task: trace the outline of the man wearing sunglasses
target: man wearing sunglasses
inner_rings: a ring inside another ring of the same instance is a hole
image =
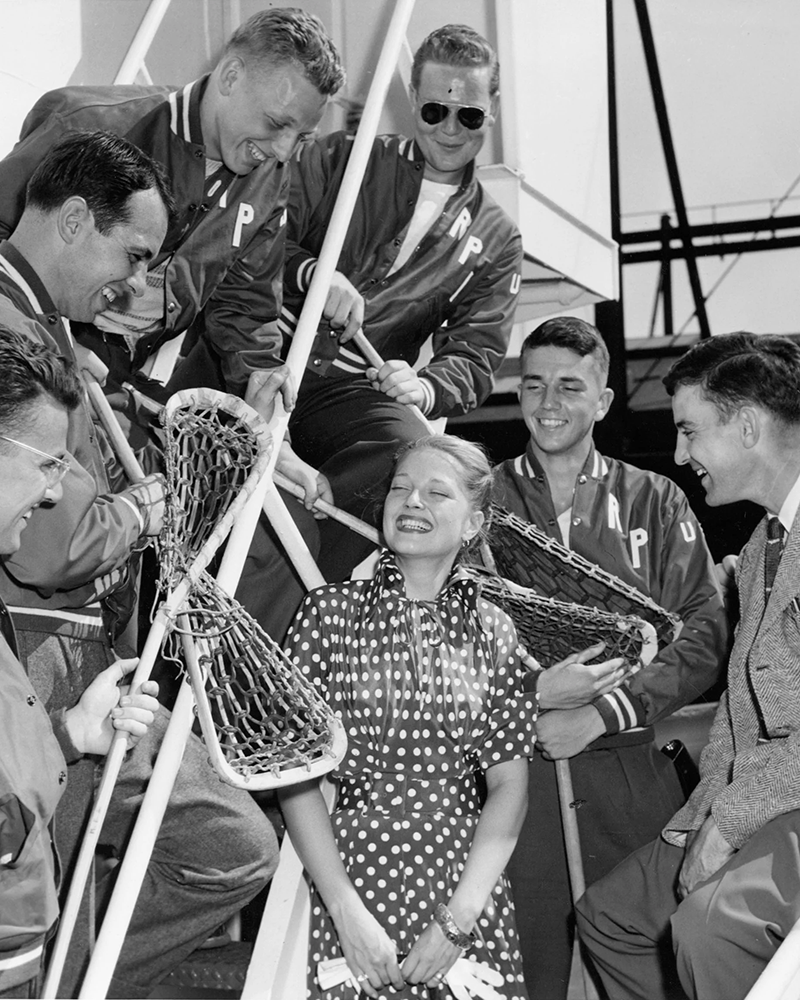
[[[426,433],[408,404],[413,404],[432,419],[463,414],[482,404],[491,391],[493,375],[505,355],[519,289],[522,245],[516,226],[486,192],[476,177],[475,162],[496,117],[499,99],[499,65],[490,43],[468,26],[447,24],[428,35],[414,56],[410,91],[414,136],[383,135],[375,141],[290,424],[294,451],[328,478],[337,504],[362,517],[371,518],[380,505],[375,502],[398,445]],[[293,160],[284,284],[284,306],[279,324],[287,343],[293,335],[338,194],[354,137],[341,131],[305,144]],[[279,599],[263,582],[266,573],[274,581],[280,572],[268,547],[260,551],[258,535],[240,584],[239,597],[274,635],[281,636],[302,593],[284,572]],[[336,525],[322,521],[320,567],[328,579],[343,578],[364,554],[359,538]],[[352,338],[360,329],[385,363],[373,367]],[[432,358],[415,371],[422,346],[431,338]]]

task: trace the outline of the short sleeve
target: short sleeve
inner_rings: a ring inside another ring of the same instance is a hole
[[[529,668],[522,663],[516,631],[511,619],[503,611],[484,600],[479,600],[479,608],[494,662],[493,679],[489,701],[489,716],[484,738],[476,749],[481,768],[485,769],[502,762],[523,757],[532,758],[535,739],[535,699],[523,691],[523,679]]]

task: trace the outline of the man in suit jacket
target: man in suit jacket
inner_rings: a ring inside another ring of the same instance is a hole
[[[636,852],[587,892],[577,907],[580,931],[612,1000],[690,997],[706,1000],[736,1000],[745,996],[800,914],[800,519],[794,525],[800,500],[800,347],[786,338],[738,333],[702,341],[674,364],[664,381],[671,396],[678,435],[675,462],[692,465],[712,506],[747,499],[763,505],[767,513],[742,552],[737,569],[741,616],[729,663],[728,692],[723,696],[701,762],[701,782],[685,806],[670,820],[659,839]]]

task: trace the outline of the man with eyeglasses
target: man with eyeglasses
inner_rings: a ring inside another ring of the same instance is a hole
[[[69,420],[68,459],[51,454],[40,467],[46,480],[60,478],[62,495],[55,507],[34,509],[18,550],[4,559],[0,571],[0,594],[14,616],[21,659],[47,711],[69,767],[67,789],[58,806],[56,841],[62,864],[62,886],[67,887],[94,793],[97,761],[70,742],[64,718],[91,681],[114,660],[117,617],[126,610],[119,598],[131,573],[131,558],[160,528],[163,515],[163,487],[160,475],[115,493],[114,461],[84,399]],[[0,244],[0,324],[74,361],[75,349],[66,319],[91,321],[115,295],[141,293],[148,262],[157,256],[175,206],[161,167],[134,144],[108,132],[71,132],[51,148],[29,181],[25,211],[9,240]],[[262,889],[272,875],[279,855],[273,827],[249,794],[222,784],[208,762],[205,746],[190,736],[108,995],[145,998],[163,976]],[[116,857],[124,850],[165,731],[168,712],[160,714],[147,736],[124,761],[103,828],[101,845]],[[74,996],[89,953],[88,920],[81,920],[72,941],[59,996]],[[98,901],[103,901],[112,882],[107,878],[97,883]],[[31,447],[12,432],[14,444]]]
[[[424,40],[414,56],[410,92],[414,121],[414,138],[385,135],[375,141],[290,424],[293,449],[329,480],[337,506],[374,520],[382,485],[398,445],[426,433],[408,403],[432,419],[463,414],[480,405],[491,392],[493,375],[505,356],[520,284],[522,248],[519,230],[476,179],[475,161],[494,122],[499,102],[499,64],[492,46],[472,28],[455,24],[436,29]],[[293,335],[335,204],[354,136],[341,132],[304,144],[293,161],[284,283],[284,306],[279,324],[287,343]],[[259,551],[257,536],[242,578],[238,596],[275,636],[281,637],[302,594],[298,586],[281,576],[280,599],[262,581],[281,574],[269,546]],[[319,566],[329,579],[343,578],[364,554],[359,538],[335,524],[323,521]],[[351,339],[360,329],[385,363],[376,370]],[[414,367],[427,340],[432,337],[432,358],[418,372]]]

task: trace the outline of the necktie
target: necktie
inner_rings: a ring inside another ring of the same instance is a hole
[[[770,517],[767,526],[767,539],[765,549],[765,560],[764,564],[765,576],[765,606],[768,601],[774,583],[781,557],[785,530],[778,517]]]

